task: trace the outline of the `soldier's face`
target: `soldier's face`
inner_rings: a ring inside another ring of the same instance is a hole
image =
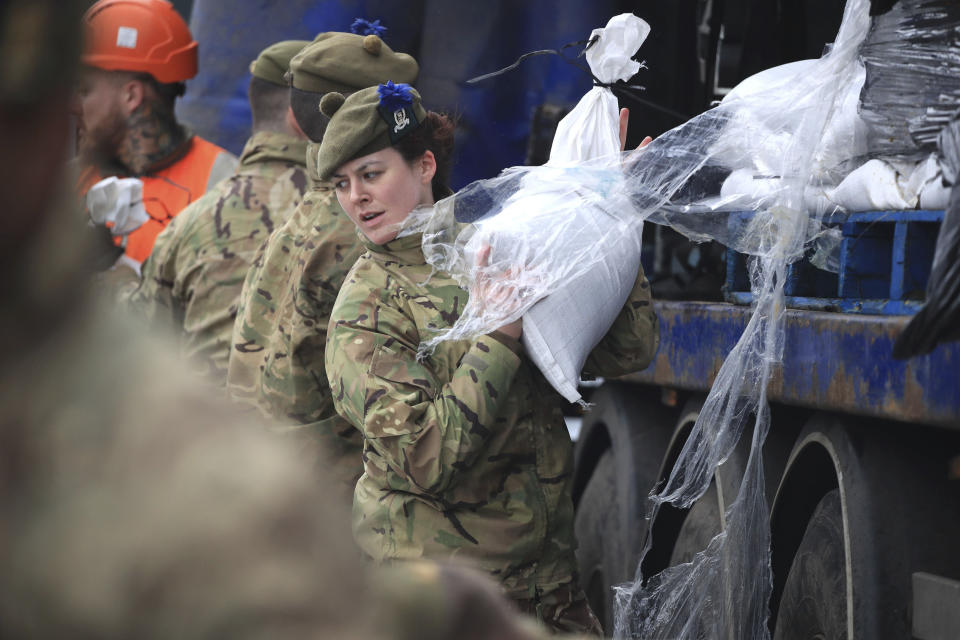
[[[370,241],[382,245],[394,239],[408,215],[416,206],[433,204],[431,182],[436,170],[435,158],[430,150],[409,164],[399,152],[391,147],[350,161],[339,168],[332,175],[338,200],[350,218]]]
[[[126,130],[126,117],[121,99],[122,91],[121,84],[115,74],[92,68],[84,68],[78,84],[74,104],[74,112],[77,122],[77,136],[78,154],[93,161],[110,160],[115,156]]]

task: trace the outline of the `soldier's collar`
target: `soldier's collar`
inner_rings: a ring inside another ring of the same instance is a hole
[[[395,259],[405,264],[417,265],[426,263],[422,250],[422,233],[416,233],[395,239],[383,245],[377,245],[371,241],[358,229],[357,234],[363,246],[371,252],[376,259],[383,260]]]
[[[285,133],[262,131],[253,134],[246,143],[240,157],[240,165],[246,165],[260,162],[279,161],[291,162],[301,166],[306,166],[306,159],[307,141]]]

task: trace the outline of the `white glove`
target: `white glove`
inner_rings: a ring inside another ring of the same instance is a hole
[[[138,228],[148,220],[149,216],[144,208],[142,196],[143,182],[136,178],[122,178],[111,177],[99,181],[90,188],[86,196],[86,206],[93,224],[100,225],[113,224],[111,231],[114,236],[123,236]]]

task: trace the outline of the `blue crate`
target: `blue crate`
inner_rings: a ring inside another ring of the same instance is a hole
[[[886,315],[905,315],[914,313],[922,306],[931,268],[936,238],[944,215],[943,211],[916,210],[912,211],[880,211],[833,215],[824,220],[825,225],[841,228],[842,236],[839,273],[835,274],[818,269],[809,262],[810,255],[789,266],[785,288],[788,306],[795,308]],[[748,257],[728,250],[725,296],[728,301],[737,304],[751,304],[753,297],[749,289]],[[730,224],[740,226],[756,213],[742,212],[730,216]]]

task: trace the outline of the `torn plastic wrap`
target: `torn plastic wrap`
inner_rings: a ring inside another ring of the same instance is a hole
[[[703,408],[666,482],[649,500],[651,522],[665,503],[687,508],[706,492],[717,470],[746,432],[752,444],[739,491],[724,515],[724,530],[691,560],[650,577],[637,574],[634,582],[617,587],[615,636],[623,638],[734,638],[738,640],[770,637],[767,622],[771,583],[767,498],[764,493],[761,447],[771,422],[765,389],[782,359],[784,294],[787,266],[812,248],[821,250],[821,263],[833,263],[835,234],[825,233],[820,219],[830,205],[807,197],[833,183],[824,163],[826,134],[837,126],[849,97],[846,90],[862,72],[857,54],[869,24],[869,0],[849,0],[835,44],[824,57],[758,91],[736,96],[664,135],[642,150],[568,166],[514,167],[493,179],[474,183],[456,195],[409,217],[410,228],[424,232],[424,253],[431,264],[454,275],[473,294],[453,328],[433,339],[465,338],[486,333],[526,314],[535,304],[570,281],[604,267],[607,244],[644,219],[668,225],[695,240],[716,240],[747,255],[754,309],[744,333],[723,364]],[[763,192],[722,192],[716,176],[743,170],[755,172],[762,162],[766,178]],[[577,213],[589,208],[603,231],[589,242],[575,242],[585,223]],[[488,263],[477,264],[477,251],[487,243],[493,248]],[[730,216],[731,211],[753,210],[753,216]]]
[[[866,74],[861,113],[869,128],[869,152],[872,157],[908,157],[919,160],[936,150],[937,136],[960,105],[960,48],[957,43],[960,30],[960,5],[952,0],[899,0],[889,11],[874,17],[862,51]]]

